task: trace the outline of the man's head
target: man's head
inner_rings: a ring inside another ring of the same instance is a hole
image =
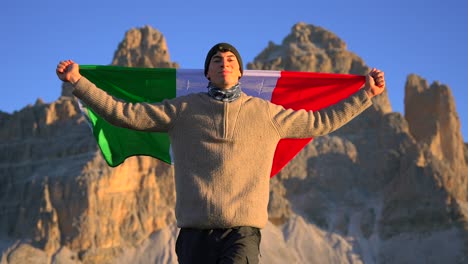
[[[239,53],[236,48],[231,45],[227,43],[218,43],[211,48],[206,56],[204,72],[206,77],[214,84],[218,87],[223,89],[225,88],[229,88],[236,84],[242,75],[243,73],[243,67],[242,60]]]

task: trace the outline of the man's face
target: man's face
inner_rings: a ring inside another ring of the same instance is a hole
[[[239,63],[235,55],[229,51],[224,52],[218,52],[211,58],[208,69],[207,74],[207,78],[217,87],[221,89],[226,89],[230,88],[236,84],[241,76],[240,67]]]

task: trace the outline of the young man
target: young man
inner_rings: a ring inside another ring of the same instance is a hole
[[[153,104],[145,103],[128,103],[117,100],[98,88],[79,73],[79,66],[71,60],[63,61],[58,64],[56,71],[59,78],[74,85],[73,94],[113,125],[139,130],[162,132],[167,132],[171,140],[175,168],[177,225],[181,228],[176,245],[176,252],[180,263],[258,263],[261,228],[265,226],[268,220],[267,209],[269,197],[269,181],[274,152],[279,140],[283,138],[309,138],[327,134],[339,128],[370,106],[372,97],[381,93],[385,88],[384,72],[374,69],[368,74],[365,86],[355,94],[337,104],[319,111],[290,110],[255,97],[249,96],[242,92],[238,82],[243,73],[243,64],[238,51],[230,44],[218,43],[209,50],[205,62],[205,75],[209,81],[207,93],[192,94]]]

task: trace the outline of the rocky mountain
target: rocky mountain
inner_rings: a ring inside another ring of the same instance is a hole
[[[170,61],[170,57],[166,41],[163,35],[158,31],[149,26],[145,26],[139,29],[132,29],[126,32],[124,39],[119,45],[118,48],[114,54],[114,58],[111,64],[120,66],[137,67],[168,68],[178,68],[178,64]]]
[[[463,142],[459,120],[450,88],[440,83],[429,84],[421,77],[410,73],[405,86],[405,115],[392,111],[387,93],[374,98],[374,106],[339,130],[327,136],[314,139],[290,164],[271,180],[269,211],[270,222],[262,232],[261,263],[466,263],[468,254],[468,229],[467,178],[468,144]],[[147,157],[132,157],[116,168],[107,167],[71,93],[71,86],[63,84],[61,97],[50,105],[40,101],[12,114],[0,112],[0,234],[1,264],[22,263],[177,263],[174,248],[177,232],[174,216],[175,193],[171,166]],[[359,56],[347,50],[345,42],[331,32],[313,25],[297,23],[281,44],[268,43],[255,59],[247,64],[247,69],[290,70],[364,74],[370,69]],[[164,36],[150,26],[128,30],[114,55],[113,65],[139,67],[178,67],[177,63],[171,62]]]

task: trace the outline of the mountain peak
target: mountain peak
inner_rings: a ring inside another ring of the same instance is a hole
[[[179,68],[178,64],[170,61],[170,57],[165,37],[156,29],[147,25],[141,28],[133,28],[127,31],[124,38],[120,43],[114,54],[114,58],[112,62],[113,65],[132,67],[172,68]]]

